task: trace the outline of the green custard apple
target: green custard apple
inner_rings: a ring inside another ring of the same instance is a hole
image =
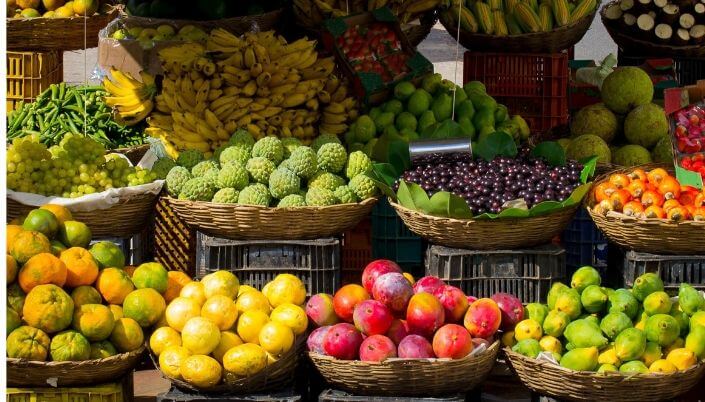
[[[172,168],[176,166],[175,161],[170,158],[166,157],[165,158],[161,158],[156,161],[153,165],[151,171],[156,175],[157,179],[165,179],[168,174]]]
[[[216,184],[218,188],[224,189],[225,188],[233,188],[238,191],[241,190],[249,184],[249,174],[245,167],[239,163],[235,163],[231,164],[227,164],[219,171]]]
[[[377,195],[377,189],[376,185],[372,179],[366,175],[361,174],[352,178],[348,184],[348,185],[361,201],[362,200],[373,197]]]
[[[292,171],[286,168],[279,167],[271,173],[269,180],[269,191],[272,196],[277,199],[281,199],[288,195],[297,193],[300,188],[300,178]]]
[[[218,163],[212,160],[206,160],[201,162],[200,162],[194,166],[191,170],[191,174],[195,177],[203,177],[208,171],[213,170],[218,170],[219,168]]]
[[[343,204],[350,203],[355,203],[359,201],[355,193],[349,186],[345,185],[346,186],[339,186],[334,192],[335,197]]]
[[[225,166],[229,164],[237,163],[244,166],[251,157],[250,153],[245,147],[239,146],[229,146],[222,151],[219,156],[219,159],[221,166]]]
[[[204,156],[203,153],[197,150],[190,149],[184,151],[179,154],[176,160],[176,164],[184,167],[190,171],[195,165],[204,160]]]
[[[246,163],[246,168],[252,180],[258,183],[268,184],[269,177],[276,167],[274,163],[270,160],[264,157],[253,157]]]
[[[243,129],[239,129],[231,136],[228,142],[231,145],[241,147],[250,153],[255,143],[255,139],[252,136],[248,131]]]
[[[249,185],[239,192],[237,204],[250,205],[268,206],[270,202],[271,198],[268,188],[263,183],[258,183]]]
[[[328,206],[337,204],[338,200],[335,196],[334,192],[330,190],[323,188],[310,188],[306,194],[305,199],[306,204],[310,206]]]
[[[359,151],[355,151],[350,153],[345,170],[345,174],[348,179],[351,179],[356,176],[360,174],[367,174],[371,172],[373,167],[371,159],[363,152]]]
[[[326,189],[332,192],[340,186],[345,185],[345,180],[341,177],[331,173],[327,172],[319,172],[312,177],[308,182],[308,188],[321,188]]]
[[[178,197],[183,187],[186,182],[193,178],[189,170],[182,166],[176,166],[170,170],[166,177],[165,185],[168,193],[174,197]]]
[[[290,194],[281,199],[277,205],[277,207],[299,207],[306,206],[305,197],[299,194]]]
[[[321,146],[317,152],[317,156],[318,168],[321,170],[332,173],[336,173],[341,172],[347,161],[347,152],[343,145],[335,143],[329,143]]]
[[[316,152],[311,148],[307,146],[300,146],[293,150],[290,157],[286,161],[286,167],[296,173],[300,178],[307,179],[313,176],[318,171],[318,162]]]
[[[257,141],[252,148],[252,157],[262,157],[272,161],[276,166],[283,160],[284,154],[284,147],[281,141],[276,137],[271,136],[269,137],[265,137]]]
[[[321,146],[327,143],[334,143],[341,144],[340,139],[336,135],[330,134],[321,134],[312,141],[311,146],[312,149],[317,152]]]
[[[178,198],[193,201],[209,201],[213,198],[215,191],[214,187],[207,182],[203,177],[197,177],[189,180],[184,184],[179,194]]]
[[[239,191],[233,188],[222,188],[215,193],[213,197],[212,202],[216,203],[233,204],[237,203],[239,195]]]

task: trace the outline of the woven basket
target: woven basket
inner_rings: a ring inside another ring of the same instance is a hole
[[[132,352],[119,354],[108,358],[82,361],[49,362],[31,361],[14,358],[7,358],[7,385],[13,387],[52,387],[85,386],[104,383],[113,382],[122,377],[134,368],[141,360],[145,347],[143,346]]]
[[[73,218],[86,224],[91,230],[93,237],[129,237],[142,232],[151,217],[158,194],[144,194],[142,195],[124,197],[116,204],[107,209],[97,210],[87,212],[81,211],[72,212]],[[23,204],[6,197],[7,205],[7,217],[8,221],[23,215],[38,207]]]
[[[399,359],[377,363],[359,361],[339,360],[332,357],[310,352],[308,354],[311,361],[327,382],[335,388],[356,394],[382,396],[433,396],[464,393],[473,389],[482,382],[492,369],[499,350],[499,341],[495,341],[487,350],[477,355],[455,360],[421,359]]]
[[[143,144],[129,147],[119,148],[113,149],[109,152],[119,153],[125,155],[129,160],[133,166],[136,166],[144,156],[150,148],[150,144]]]
[[[705,362],[701,362],[692,368],[667,375],[651,374],[639,374],[627,375],[620,373],[610,373],[598,374],[594,372],[584,372],[569,370],[558,365],[524,356],[505,348],[505,352],[510,366],[525,386],[540,394],[563,400],[582,401],[639,402],[672,400],[677,396],[686,392],[696,384],[705,372]]]
[[[180,218],[190,226],[201,232],[212,236],[240,240],[303,239],[312,239],[333,236],[352,228],[370,212],[377,199],[372,197],[356,204],[344,204],[322,207],[277,208],[258,206],[189,201],[166,197],[168,203]]]
[[[98,46],[98,32],[119,15],[122,6],[117,6],[106,14],[97,14],[90,17],[52,18],[37,18],[25,19],[7,18],[7,49],[20,49],[25,51],[34,50],[59,50],[63,51],[76,50],[87,48],[93,48]]]
[[[411,231],[435,244],[451,247],[478,250],[516,249],[548,243],[565,229],[572,219],[579,206],[567,207],[546,215],[521,218],[505,218],[474,220],[470,219],[464,220],[448,218],[436,217],[420,213],[404,207],[390,200],[390,204],[394,207],[397,213]]]
[[[157,26],[164,23],[170,24],[179,27],[186,25],[194,25],[198,27],[209,31],[216,28],[221,28],[238,35],[248,32],[263,31],[273,30],[281,20],[283,9],[276,9],[269,12],[261,14],[248,16],[241,16],[212,20],[205,20],[201,21],[191,20],[179,20],[152,18],[148,17],[128,16],[123,17],[122,21],[129,26],[148,27]]]
[[[594,192],[591,191],[586,201],[588,212],[597,226],[609,240],[621,246],[631,250],[656,254],[666,254],[693,255],[702,254],[705,249],[705,222],[685,221],[676,223],[665,219],[639,219],[616,213],[610,213],[606,216],[594,212],[592,208],[595,204]],[[596,184],[607,180],[610,174],[617,173],[626,173],[632,171],[634,167],[614,170],[599,177],[595,180]],[[645,171],[657,167],[663,167],[673,173],[673,167],[665,165],[652,164],[641,166]]]
[[[528,33],[517,35],[499,36],[468,32],[460,29],[459,44],[472,51],[484,51],[489,52],[500,51],[508,53],[556,53],[570,48],[580,41],[589,28],[594,18],[596,11],[599,6],[599,1],[595,10],[589,15],[571,24],[557,28],[548,32]],[[454,21],[449,21],[444,12],[440,14],[440,21],[455,40],[458,32]]]
[[[643,40],[639,39],[633,34],[621,31],[619,26],[612,21],[606,18],[605,13],[606,8],[616,2],[614,1],[605,5],[601,11],[601,16],[603,24],[606,28],[611,37],[620,49],[630,54],[637,54],[641,57],[645,57],[649,56],[661,58],[673,57],[696,58],[705,57],[705,46],[701,45],[694,45],[678,46],[656,43],[650,40]]]

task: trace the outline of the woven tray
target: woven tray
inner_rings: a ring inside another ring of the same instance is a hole
[[[359,361],[339,360],[331,357],[311,352],[307,353],[311,361],[327,382],[337,389],[341,389],[358,395],[395,396],[433,396],[464,393],[473,389],[483,381],[492,369],[499,350],[499,341],[495,341],[486,351],[477,355],[455,360],[422,359],[416,360],[412,359],[394,360],[377,363]]]
[[[19,49],[24,51],[37,50],[57,50],[66,51],[98,47],[98,32],[120,14],[121,6],[117,6],[106,14],[97,14],[90,17],[52,18],[42,18],[22,19],[6,18],[7,27],[6,36],[8,49]]]
[[[472,51],[485,51],[489,52],[500,51],[508,53],[556,53],[570,48],[580,41],[590,27],[599,6],[599,1],[595,10],[589,15],[571,24],[557,28],[549,32],[527,33],[518,35],[498,36],[479,33],[473,33],[460,30],[459,43],[466,48]],[[444,12],[440,14],[440,21],[449,33],[455,40],[457,35],[457,27],[454,22],[447,19]]]
[[[608,6],[616,2],[616,0],[605,5],[600,12],[603,24],[614,41],[620,49],[630,54],[637,54],[641,57],[645,57],[649,56],[661,58],[674,57],[686,57],[694,58],[705,57],[705,46],[701,45],[694,45],[678,46],[656,43],[652,41],[637,39],[633,34],[622,32],[619,25],[606,18],[605,11]]]
[[[596,225],[610,241],[631,250],[658,254],[701,255],[705,249],[705,222],[687,221],[675,223],[665,219],[639,219],[621,214],[611,213],[606,216],[596,213],[592,209],[595,204],[594,192],[590,191],[589,195],[586,199],[587,210]],[[633,167],[614,170],[599,177],[595,180],[595,184],[606,181],[612,173],[626,173],[635,169]],[[663,167],[673,174],[672,166],[653,164],[639,167],[647,171],[656,167]]]
[[[132,146],[130,147],[118,148],[110,150],[109,152],[119,153],[125,155],[129,160],[134,167],[139,163],[142,158],[150,148],[150,144],[143,144],[141,145]]]
[[[158,195],[154,194],[146,194],[137,196],[122,198],[118,203],[107,209],[86,212],[80,211],[72,212],[73,218],[86,224],[91,230],[93,237],[129,237],[142,232],[152,215]],[[23,215],[38,207],[23,204],[6,197],[7,205],[7,221]]]
[[[579,206],[568,207],[546,215],[521,218],[506,218],[475,220],[471,219],[464,220],[436,217],[420,213],[404,207],[389,200],[390,203],[407,226],[411,231],[435,244],[451,247],[478,250],[516,249],[548,243],[565,229],[572,219]]]
[[[592,372],[582,372],[570,370],[548,362],[527,357],[504,348],[510,366],[525,386],[540,394],[564,400],[581,401],[640,402],[670,400],[694,387],[705,372],[705,362],[701,362],[697,365],[685,371],[679,371],[671,375],[648,374],[639,374],[627,375],[619,373],[609,373],[599,374]]]
[[[7,385],[13,387],[53,387],[84,386],[112,382],[128,373],[139,363],[145,350],[145,345],[134,351],[100,359],[81,361],[47,362],[31,361],[13,358],[7,358]]]
[[[222,204],[207,202],[197,202],[165,197],[179,218],[198,231],[212,236],[240,240],[297,239],[312,239],[333,236],[352,228],[370,212],[377,199],[371,198],[355,204],[342,204],[324,207],[277,208],[234,204]]]

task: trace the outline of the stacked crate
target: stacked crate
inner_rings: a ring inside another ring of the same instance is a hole
[[[28,103],[33,101],[42,92],[52,84],[58,83],[63,80],[63,72],[62,53],[58,51],[34,52],[7,51],[7,91],[6,108],[8,112],[16,109],[21,102]]]

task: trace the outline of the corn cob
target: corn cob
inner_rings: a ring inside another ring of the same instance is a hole
[[[537,15],[528,3],[520,2],[515,7],[513,13],[518,23],[524,32],[531,33],[540,32],[540,26],[539,19]]]
[[[567,0],[552,0],[552,9],[555,21],[558,26],[563,26],[568,24],[570,20],[570,13],[568,9],[568,4]]]
[[[542,31],[547,32],[553,30],[553,19],[550,5],[547,3],[542,3],[539,7],[539,22],[541,26]]]
[[[524,2],[528,3],[533,11],[536,13],[538,12],[538,0],[524,0]]]
[[[482,32],[490,35],[494,33],[494,27],[492,19],[491,11],[489,5],[479,1],[475,3],[475,15],[478,21],[479,27]]]
[[[489,6],[492,11],[497,10],[503,10],[502,0],[488,0],[487,2]]]
[[[508,13],[504,16],[506,16],[506,24],[508,28],[508,31],[510,35],[518,35],[523,33],[523,32],[516,20],[516,19],[513,14],[514,13]]]
[[[521,0],[505,0],[504,3],[504,11],[505,11],[507,15],[511,13],[512,12],[514,7],[517,3],[517,2]]]
[[[590,14],[594,10],[596,6],[596,0],[581,0],[574,9],[571,13],[570,20],[571,23],[575,22]]]
[[[477,20],[471,11],[465,7],[462,7],[460,13],[460,26],[463,30],[474,33],[478,32],[479,28]]]
[[[497,36],[506,36],[509,34],[504,12],[501,10],[492,10],[492,14],[494,25],[494,34]]]

